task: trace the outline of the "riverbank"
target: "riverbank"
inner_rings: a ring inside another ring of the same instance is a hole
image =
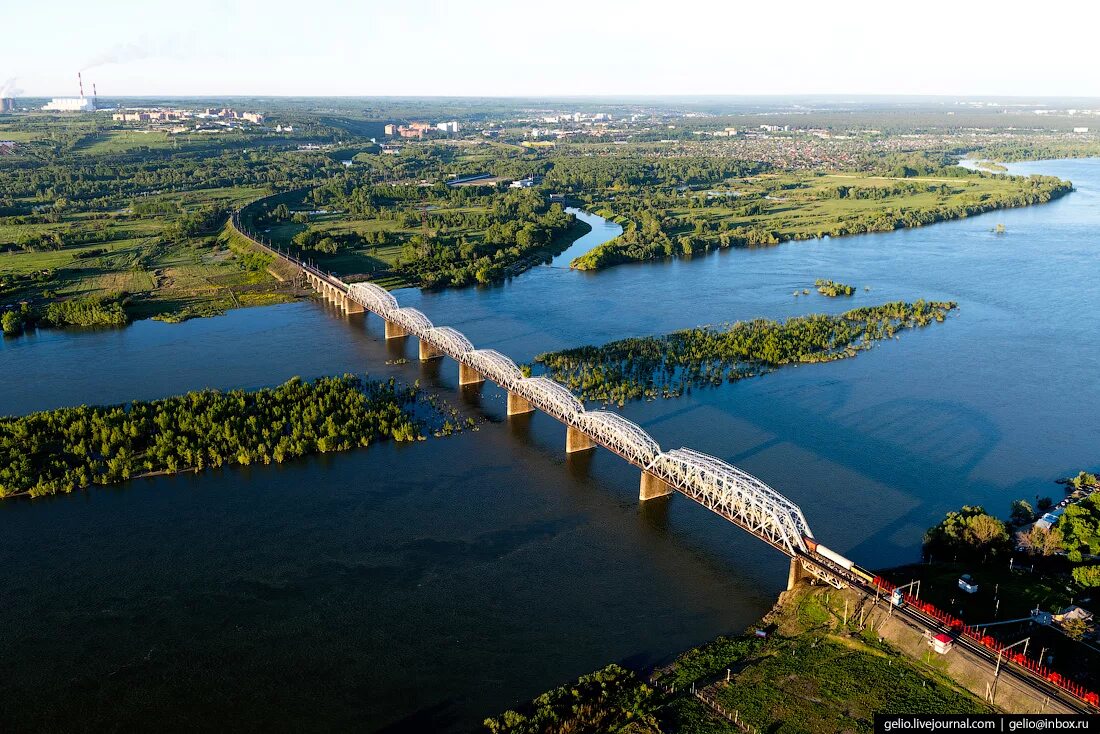
[[[756,732],[780,727],[816,734],[834,734],[839,731],[871,732],[874,713],[983,713],[995,710],[944,675],[940,661],[895,648],[880,619],[871,617],[846,594],[830,588],[802,586],[783,594],[773,610],[741,635],[724,636],[679,655],[674,662],[641,678],[615,664],[541,696],[526,705],[486,721],[486,728],[494,734],[534,734],[571,729],[666,734]]]
[[[651,261],[694,255],[727,248],[767,246],[786,242],[894,231],[970,217],[1000,209],[1023,207],[1052,201],[1074,190],[1071,182],[1044,176],[1020,177],[988,174],[951,166],[929,175],[886,176],[863,173],[804,174],[798,173],[763,174],[699,191],[662,191],[640,196],[615,195],[612,200],[604,200],[595,193],[588,207],[624,225],[624,235],[572,261],[572,267],[582,270],[598,270],[622,263]]]

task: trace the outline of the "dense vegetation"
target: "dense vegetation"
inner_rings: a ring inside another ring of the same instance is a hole
[[[353,375],[306,382],[295,378],[275,388],[251,392],[203,390],[161,400],[113,406],[81,406],[0,419],[0,498],[24,494],[36,496],[77,490],[95,484],[111,484],[149,473],[172,473],[225,465],[282,462],[311,453],[342,451],[386,438],[402,441],[417,439],[420,427],[404,407],[415,398],[415,389],[399,390],[393,382],[366,382]]]
[[[648,190],[640,193],[594,192],[587,197],[600,213],[624,224],[623,235],[573,260],[573,267],[586,270],[598,269],[624,262],[644,261],[696,254],[734,246],[769,246],[785,241],[888,231],[966,217],[998,209],[1046,202],[1072,191],[1072,184],[1053,177],[1000,177],[952,166],[897,165],[882,174],[771,174],[736,180],[711,180],[709,190]]]
[[[854,294],[856,290],[853,286],[826,279],[816,279],[815,285],[819,293],[829,297],[846,296],[850,296]]]
[[[638,680],[634,674],[613,663],[602,670],[583,676],[573,683],[556,688],[539,696],[524,711],[510,711],[485,721],[486,728],[493,734],[556,734],[560,732],[630,732],[634,734],[661,733],[654,714],[657,707],[658,697],[653,689]]]
[[[553,249],[561,250],[569,244],[568,234],[576,228],[576,219],[559,204],[532,190],[500,190],[492,186],[450,187],[441,182],[431,186],[380,184],[355,184],[347,177],[310,189],[299,204],[303,211],[294,211],[285,203],[259,202],[242,213],[243,224],[251,231],[269,230],[276,243],[318,261],[325,268],[343,263],[380,278],[391,278],[405,284],[427,287],[460,286],[498,281],[546,258]]]
[[[780,322],[760,319],[720,328],[700,327],[657,337],[628,338],[601,346],[585,346],[537,356],[536,361],[544,365],[549,375],[581,394],[583,399],[619,403],[641,398],[676,397],[695,387],[702,387],[758,375],[786,364],[822,362],[848,358],[901,330],[943,321],[956,303],[918,301],[911,304],[900,302],[854,309],[839,315],[813,315],[796,317]]]

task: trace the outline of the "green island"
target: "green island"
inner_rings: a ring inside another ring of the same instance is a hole
[[[64,408],[0,419],[0,497],[41,496],[120,482],[145,475],[166,474],[235,465],[279,463],[310,454],[343,451],[388,438],[401,442],[421,438],[421,426],[408,407],[417,399],[417,388],[398,388],[394,381],[366,381],[352,374],[309,381],[294,378],[277,387],[248,392],[204,390],[160,400],[131,402],[125,405]]]
[[[985,713],[993,709],[946,678],[932,665],[911,659],[880,639],[878,632],[857,623],[855,615],[845,614],[845,600],[823,588],[802,587],[784,594],[776,608],[745,634],[721,637],[680,655],[670,666],[655,671],[645,679],[615,664],[539,696],[527,705],[484,721],[490,734],[550,734],[561,731],[636,734],[728,734],[755,731],[831,734],[842,731],[872,732],[874,713]],[[756,629],[768,635],[757,637]]]
[[[954,302],[917,301],[913,303],[896,302],[854,309],[838,315],[815,314],[776,321],[761,319],[736,323],[720,328],[704,327],[688,329],[661,336],[629,338],[598,346],[585,346],[539,355],[534,360],[545,367],[547,374],[580,394],[583,400],[597,400],[622,405],[629,400],[677,397],[692,389],[716,385],[762,374],[788,364],[827,362],[851,357],[900,331],[943,321],[957,306]]]
[[[815,285],[819,293],[828,297],[846,296],[850,296],[854,294],[857,289],[853,286],[830,280],[822,279],[816,279]]]

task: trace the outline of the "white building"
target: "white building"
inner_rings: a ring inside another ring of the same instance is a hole
[[[1087,133],[1089,132],[1089,128],[1087,127],[1074,127],[1073,130],[1074,133]]]
[[[92,99],[84,97],[77,97],[75,98],[53,98],[50,103],[43,106],[41,110],[48,111],[71,112],[95,112],[95,106]]]
[[[441,131],[447,133],[459,133],[459,123],[456,121],[449,121],[447,122],[441,122],[436,124],[436,128]]]

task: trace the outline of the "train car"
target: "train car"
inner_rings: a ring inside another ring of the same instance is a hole
[[[817,555],[821,556],[847,571],[851,571],[854,565],[852,561],[820,544],[816,544],[816,548],[814,551]]]
[[[812,554],[819,555],[834,564],[849,572],[866,583],[874,583],[875,576],[869,572],[859,567],[845,557],[822,545],[812,538],[805,537],[803,539],[807,547]]]

